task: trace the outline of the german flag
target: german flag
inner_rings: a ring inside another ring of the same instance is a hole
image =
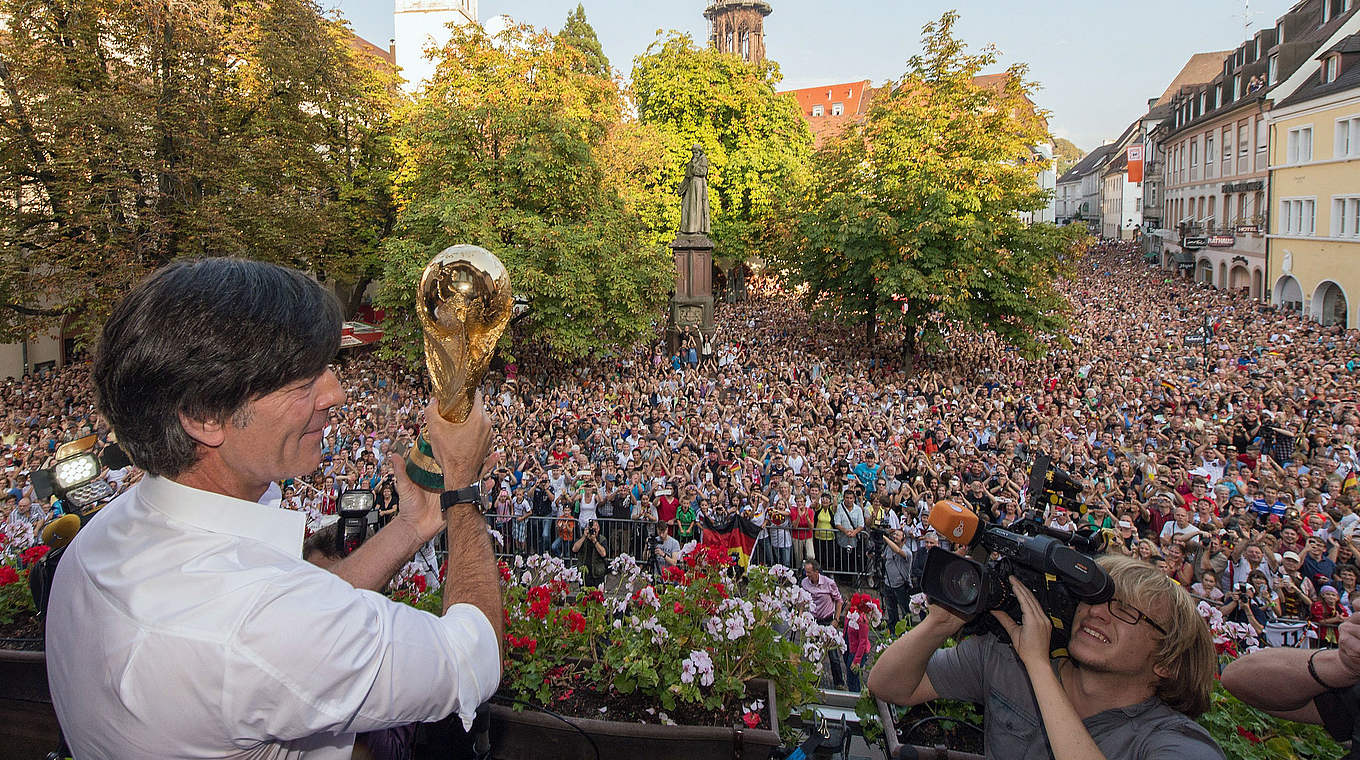
[[[1343,492],[1347,491],[1360,485],[1360,480],[1357,479],[1357,475],[1355,471],[1350,471],[1343,481]]]
[[[700,522],[702,529],[701,544],[723,550],[733,557],[738,565],[743,568],[748,567],[753,549],[761,527],[749,519],[741,516],[736,516],[721,527],[706,517],[701,517]]]

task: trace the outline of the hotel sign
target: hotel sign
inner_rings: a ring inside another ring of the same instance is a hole
[[[1261,180],[1248,181],[1233,183],[1223,183],[1221,192],[1226,193],[1249,192],[1264,190],[1264,182]]]

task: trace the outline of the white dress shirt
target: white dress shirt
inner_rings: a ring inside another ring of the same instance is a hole
[[[194,489],[162,478],[148,477],[109,504],[77,535],[60,563],[51,597],[46,640],[50,690],[65,735],[78,760],[166,757],[185,758],[350,758],[355,733],[441,718],[457,710],[465,721],[497,688],[500,675],[497,638],[486,616],[473,605],[455,605],[441,618],[360,589],[300,558],[305,515]]]

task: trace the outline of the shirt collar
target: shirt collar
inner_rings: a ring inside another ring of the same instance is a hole
[[[267,544],[293,557],[300,557],[305,528],[305,514],[201,490],[160,477],[148,476],[137,485],[140,499],[151,508],[167,516],[210,532],[234,536]]]

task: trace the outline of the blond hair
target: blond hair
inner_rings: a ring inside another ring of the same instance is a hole
[[[1217,661],[1212,636],[1194,601],[1182,587],[1152,565],[1131,557],[1107,554],[1098,558],[1098,562],[1114,579],[1116,597],[1151,616],[1154,622],[1168,633],[1161,638],[1153,657],[1154,665],[1166,673],[1159,676],[1154,693],[1166,704],[1191,718],[1197,717],[1209,709],[1214,676],[1217,672]]]

